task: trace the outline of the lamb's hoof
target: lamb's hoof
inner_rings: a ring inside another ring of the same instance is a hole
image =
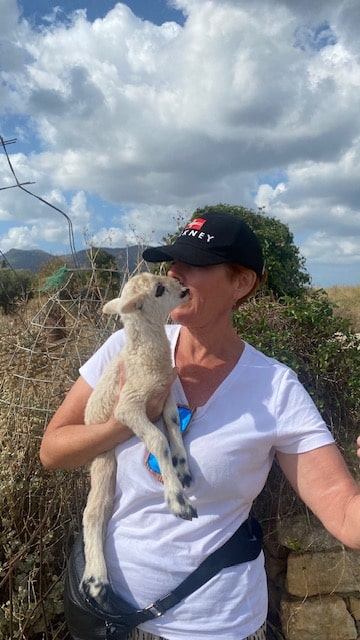
[[[183,510],[181,514],[179,514],[181,518],[187,520],[191,521],[193,519],[198,517],[197,511],[191,504],[184,513],[184,511]]]
[[[199,517],[196,510],[191,503],[187,498],[181,491],[176,494],[176,500],[175,504],[169,505],[171,510],[176,516],[189,521],[193,519]]]
[[[90,577],[82,580],[81,584],[81,588],[86,598],[90,601],[96,604],[102,608],[106,610],[111,598],[110,597],[111,591],[108,583],[106,583],[98,579],[93,576]]]
[[[82,581],[81,586],[87,600],[97,607],[101,608],[101,611],[113,614],[119,611],[119,605],[123,606],[123,601],[119,604],[119,600],[116,594],[107,582],[104,582],[91,576],[91,577]]]

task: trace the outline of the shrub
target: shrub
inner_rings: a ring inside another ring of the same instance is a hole
[[[342,451],[348,465],[354,476],[358,476],[358,462],[355,451],[356,438],[359,433],[358,417],[360,412],[360,360],[359,356],[360,338],[350,330],[348,321],[334,315],[333,306],[329,301],[325,291],[317,290],[299,298],[285,297],[279,301],[270,296],[262,295],[246,303],[234,315],[234,322],[239,333],[242,337],[269,356],[277,359],[291,367],[297,374],[314,401]],[[290,487],[275,463],[263,493],[258,500],[256,508],[263,521],[266,521],[270,533],[275,527],[276,519],[290,513],[302,512],[306,509]]]
[[[15,302],[27,299],[30,293],[33,281],[34,281],[34,275],[30,271],[22,270],[15,270],[8,268],[0,268],[0,308],[2,308],[5,314],[8,314],[14,307]]]
[[[309,291],[307,295],[299,298],[285,297],[277,301],[268,296],[261,296],[243,306],[235,315],[234,319],[237,329],[242,336],[266,354],[283,362],[294,369],[339,442],[353,442],[357,435],[360,406],[360,360],[359,355],[360,339],[350,328],[348,321],[334,314],[334,307],[324,290]]]

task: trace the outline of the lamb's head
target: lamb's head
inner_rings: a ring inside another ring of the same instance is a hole
[[[188,298],[188,290],[173,278],[166,276],[159,276],[148,273],[142,273],[129,279],[122,290],[121,297],[112,300],[104,305],[103,310],[104,314],[118,314],[122,316],[124,321],[128,314],[140,313],[141,315],[158,320],[164,323],[167,317],[174,308],[185,302]]]

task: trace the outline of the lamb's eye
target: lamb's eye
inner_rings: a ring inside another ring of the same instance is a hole
[[[161,284],[159,283],[156,288],[155,297],[161,297],[165,291],[165,287]]]

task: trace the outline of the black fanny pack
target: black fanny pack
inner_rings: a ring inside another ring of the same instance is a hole
[[[145,622],[162,615],[213,577],[223,568],[228,567],[255,559],[261,551],[263,538],[260,525],[254,518],[249,517],[223,546],[214,552],[207,558],[175,589],[143,609],[135,609],[114,592],[110,592],[109,605],[106,610],[99,606],[96,601],[86,598],[80,588],[80,584],[85,566],[83,538],[81,533],[76,540],[69,559],[65,583],[64,600],[65,615],[69,631],[73,640],[123,640],[132,629]]]

